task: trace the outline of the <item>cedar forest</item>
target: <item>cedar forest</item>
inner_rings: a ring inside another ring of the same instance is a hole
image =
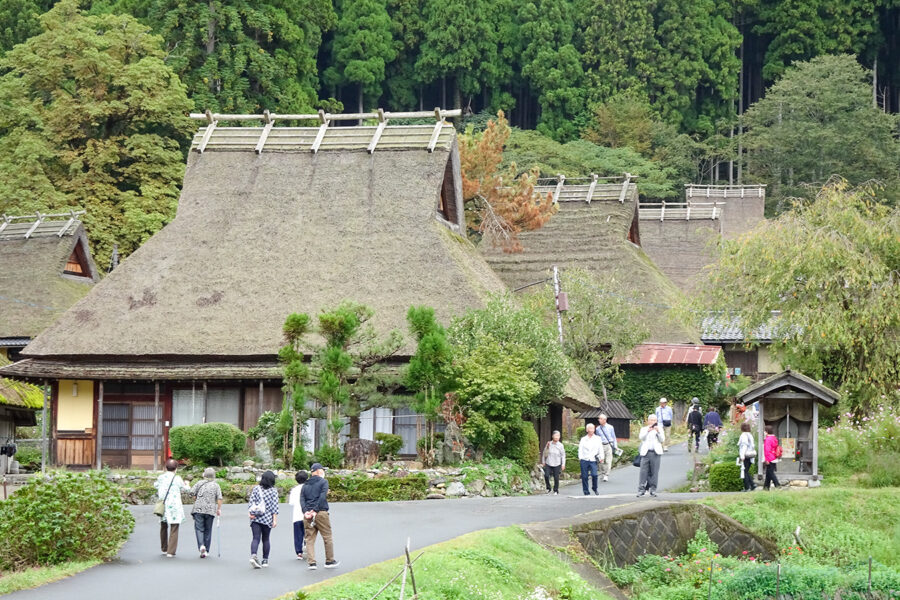
[[[484,135],[503,142],[504,152],[478,138],[462,139],[463,154],[491,146],[491,156],[462,159],[476,168],[467,174],[473,233],[497,227],[489,213],[506,205],[514,214],[502,214],[516,250],[515,229],[538,225],[550,215],[544,207],[524,213],[516,198],[528,196],[536,176],[636,173],[644,199],[678,199],[684,183],[768,183],[771,215],[837,173],[854,184],[874,180],[883,184],[887,201],[894,202],[900,189],[897,111],[900,107],[900,5],[894,0],[517,0],[203,0],[2,0],[0,6],[0,213],[17,214],[73,208],[87,208],[86,223],[100,265],[108,263],[114,243],[126,256],[174,216],[189,141],[196,124],[185,118],[189,111],[248,113],[391,109],[464,108],[459,131],[477,134],[502,110],[508,120]],[[512,191],[499,193],[493,183],[517,174],[526,177]]]

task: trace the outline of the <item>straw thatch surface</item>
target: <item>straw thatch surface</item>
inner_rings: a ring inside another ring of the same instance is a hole
[[[66,222],[44,222],[27,240],[24,236],[32,222],[18,222],[10,224],[0,236],[0,338],[32,338],[56,320],[67,309],[86,294],[98,277],[88,251],[87,256],[92,276],[87,278],[67,276],[63,274],[66,263],[77,243],[82,242],[86,251],[89,245],[80,221],[67,228],[62,236],[57,235]]]
[[[674,343],[695,343],[699,341],[699,334],[678,321],[665,307],[674,305],[680,300],[680,292],[659,270],[641,249],[626,238],[635,218],[637,194],[628,194],[624,203],[614,199],[594,200],[590,203],[579,201],[558,202],[559,209],[541,229],[519,233],[519,238],[524,249],[521,253],[509,254],[485,240],[480,247],[488,262],[512,290],[548,278],[553,265],[564,268],[578,266],[592,271],[596,276],[599,293],[603,293],[605,281],[613,278],[627,287],[628,300],[611,297],[611,301],[631,301],[641,308],[642,315],[651,333],[647,341]]]
[[[640,222],[642,247],[646,253],[666,276],[685,293],[691,293],[703,283],[706,269],[715,262],[716,258],[714,245],[721,236],[720,231],[721,222],[717,220],[646,220]]]
[[[453,233],[435,219],[438,196],[450,152],[441,149],[431,153],[419,149],[406,151],[296,153],[246,151],[191,153],[176,218],[129,257],[87,296],[27,347],[27,357],[108,357],[102,362],[158,356],[201,359],[229,357],[273,357],[282,343],[281,327],[290,312],[317,313],[347,299],[366,304],[375,310],[373,324],[382,334],[393,328],[406,332],[405,316],[410,305],[432,305],[442,321],[482,304],[489,293],[505,287],[469,242]],[[413,348],[409,342],[401,354],[410,354]]]

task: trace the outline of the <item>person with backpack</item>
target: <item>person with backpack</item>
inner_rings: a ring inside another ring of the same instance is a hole
[[[695,447],[695,452],[699,452],[699,442],[703,426],[703,416],[700,407],[698,397],[693,397],[692,404],[686,418],[689,433],[688,444],[688,449],[690,449],[691,441],[693,438]]]
[[[780,487],[776,472],[776,463],[781,459],[783,452],[778,439],[774,434],[773,426],[766,425],[765,430],[766,435],[763,446],[764,452],[764,463],[765,471],[764,490],[770,491],[770,484],[774,483],[776,489]]]
[[[279,497],[275,487],[276,477],[272,471],[268,470],[262,474],[258,485],[253,487],[250,494],[248,510],[252,534],[250,562],[254,569],[269,567],[270,539],[271,530],[277,526],[277,518],[279,510]],[[257,551],[261,540],[262,544],[262,560],[258,560]]]
[[[207,558],[211,547],[213,523],[216,517],[221,515],[221,508],[223,501],[223,496],[220,485],[215,481],[216,471],[211,467],[207,467],[203,473],[203,480],[194,484],[190,491],[191,495],[195,497],[191,513],[194,520],[195,531],[200,558]]]
[[[710,450],[718,441],[718,437],[719,433],[723,427],[723,423],[719,414],[714,406],[710,406],[707,413],[704,418],[703,425],[704,428],[707,432],[707,442]]]

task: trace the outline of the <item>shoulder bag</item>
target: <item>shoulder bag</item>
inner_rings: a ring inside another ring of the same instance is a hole
[[[165,502],[167,499],[176,475],[173,474],[173,476],[167,489],[166,493],[163,498],[156,502],[153,513],[158,516],[162,517],[165,513]]]
[[[260,516],[265,514],[266,510],[265,503],[263,497],[262,490],[257,486],[253,491],[259,490],[259,500],[256,502],[251,502],[249,509],[250,513],[256,516]],[[252,498],[252,491],[251,493],[251,500]]]

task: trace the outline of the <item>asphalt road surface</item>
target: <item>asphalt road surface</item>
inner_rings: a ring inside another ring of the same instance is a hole
[[[253,570],[249,563],[250,528],[245,505],[224,505],[221,529],[221,558],[217,557],[218,543],[214,532],[212,556],[202,560],[197,553],[192,519],[186,506],[186,519],[181,528],[177,557],[169,558],[160,555],[158,518],[152,514],[152,506],[133,507],[136,528],[116,559],[64,580],[7,596],[16,600],[76,600],[94,598],[141,600],[179,599],[268,600],[310,584],[401,555],[408,537],[413,549],[445,541],[476,530],[548,520],[575,515],[636,500],[638,469],[629,466],[614,470],[608,483],[600,483],[600,495],[584,497],[578,481],[561,488],[559,496],[538,495],[503,498],[480,498],[372,503],[331,503],[331,512],[336,557],[341,563],[337,569],[323,570],[324,556],[321,540],[316,547],[319,570],[308,572],[305,562],[298,561],[293,553],[290,506],[281,504],[278,527],[273,530],[270,568]],[[692,462],[683,442],[662,457],[659,490],[663,490],[683,484]],[[673,494],[661,493],[659,500],[672,500]]]

